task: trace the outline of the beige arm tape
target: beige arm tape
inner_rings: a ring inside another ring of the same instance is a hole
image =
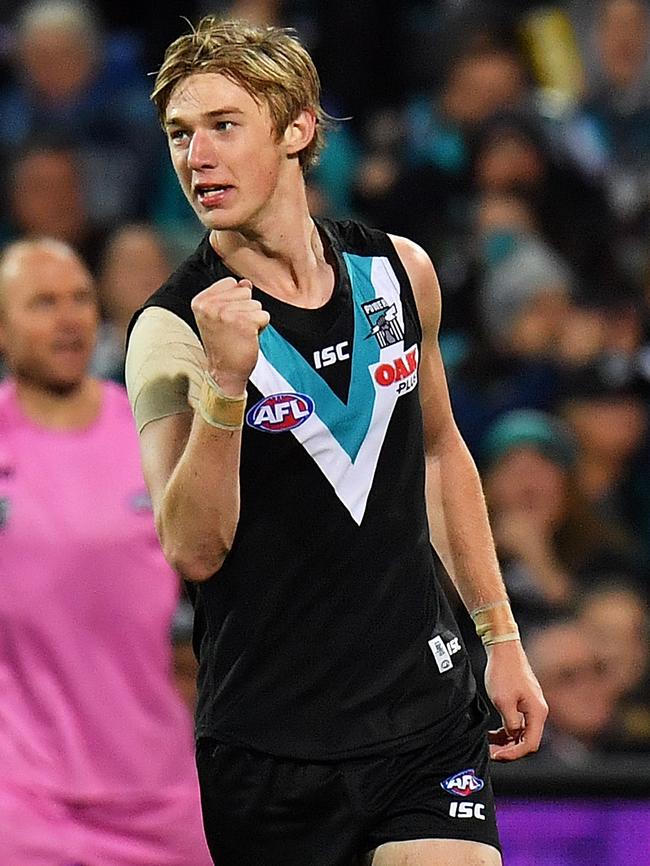
[[[126,358],[125,370],[127,389],[139,433],[149,422],[171,415],[198,410],[206,362],[205,354],[199,339],[189,325],[170,311],[156,307],[151,307],[142,312],[133,329]]]
[[[512,613],[509,601],[505,599],[478,607],[470,613],[477,633],[485,646],[520,639],[519,630]]]
[[[232,397],[225,394],[206,369],[203,379],[198,410],[204,421],[214,427],[226,430],[241,430],[243,425],[247,396],[245,390],[242,396]]]

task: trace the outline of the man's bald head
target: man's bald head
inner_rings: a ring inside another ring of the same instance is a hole
[[[34,264],[47,259],[74,262],[87,273],[88,281],[92,282],[92,278],[81,259],[72,247],[64,242],[52,238],[19,239],[7,245],[0,254],[0,316],[4,315],[12,281],[20,279],[21,275],[30,270]]]
[[[9,244],[0,256],[0,336],[7,366],[15,378],[45,389],[65,392],[78,386],[86,375],[95,342],[97,322],[97,305],[91,274],[73,249],[64,243],[54,239],[27,239]]]

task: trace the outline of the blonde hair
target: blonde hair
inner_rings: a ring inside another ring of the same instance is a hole
[[[313,139],[299,154],[300,165],[305,170],[316,163],[324,142],[324,126],[329,119],[320,104],[320,80],[314,64],[308,52],[290,30],[271,26],[255,26],[243,21],[224,21],[214,16],[205,16],[193,30],[170,43],[156,77],[151,97],[163,122],[172,90],[186,77],[199,73],[220,73],[247,91],[258,104],[265,102],[269,110],[275,134],[280,137],[291,122],[304,110],[312,111],[317,119]]]

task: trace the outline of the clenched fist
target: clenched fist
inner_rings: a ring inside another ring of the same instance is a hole
[[[252,298],[252,285],[249,280],[226,277],[214,283],[196,295],[191,304],[207,356],[208,371],[227,395],[235,397],[244,391],[249,377],[257,361],[259,349],[259,332],[268,325],[270,318],[259,302]]]

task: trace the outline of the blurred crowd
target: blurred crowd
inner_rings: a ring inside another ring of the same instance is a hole
[[[561,2],[456,0],[334,3],[317,0],[246,0],[149,4],[39,0],[33,3],[0,3],[0,183],[5,204],[0,215],[0,243],[41,235],[65,241],[81,255],[95,278],[102,318],[91,370],[101,378],[123,382],[123,341],[130,316],[201,237],[201,227],[179,192],[167,161],[166,144],[147,93],[166,44],[205,12],[294,27],[316,58],[331,124],[328,145],[307,183],[315,215],[354,218],[420,242],[436,264],[443,295],[441,341],[456,419],[482,473],[500,561],[528,652],[552,708],[541,758],[576,765],[604,751],[650,753],[650,437],[650,4],[644,0],[568,0]],[[177,675],[188,704],[194,700],[190,615],[181,603],[173,628]]]

